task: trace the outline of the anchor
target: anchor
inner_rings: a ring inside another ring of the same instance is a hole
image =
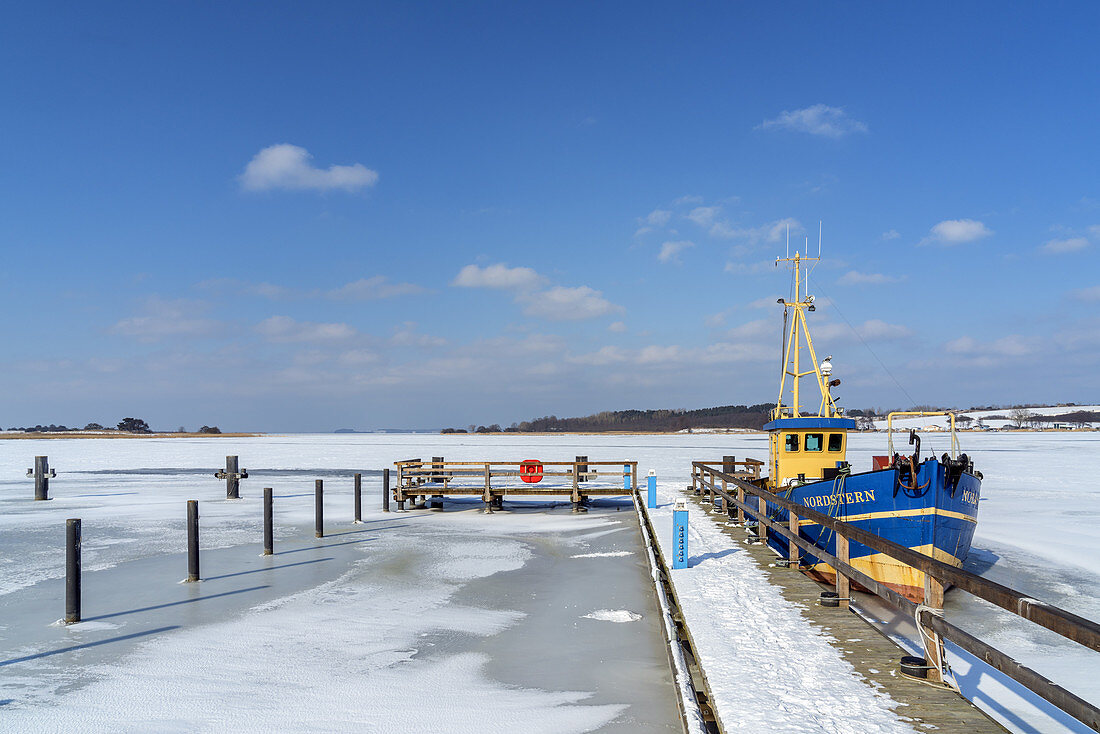
[[[240,499],[239,490],[239,483],[241,479],[248,478],[248,474],[246,470],[239,468],[238,456],[226,456],[226,469],[219,471],[214,474],[215,478],[226,480],[226,499]]]

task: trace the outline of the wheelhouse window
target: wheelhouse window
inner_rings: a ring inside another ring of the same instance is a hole
[[[805,437],[805,450],[809,452],[820,452],[823,447],[823,442],[824,434],[808,433]]]
[[[786,434],[785,439],[785,451],[790,452],[799,452],[799,434]]]
[[[843,434],[837,433],[829,434],[828,451],[833,452],[841,452],[843,449]]]

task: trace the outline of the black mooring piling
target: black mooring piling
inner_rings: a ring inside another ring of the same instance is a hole
[[[198,582],[200,578],[199,553],[198,500],[188,500],[187,505],[187,534],[188,556],[188,573],[187,582]]]
[[[361,493],[362,485],[360,473],[354,473],[354,523],[362,523],[362,500]]]
[[[273,488],[263,488],[263,495],[264,512],[263,517],[263,534],[264,550],[263,555],[273,555]]]
[[[81,622],[81,519],[67,519],[66,524],[66,609],[64,622],[68,624]]]
[[[390,512],[390,470],[386,467],[383,471],[382,492],[382,508],[384,512]]]
[[[27,470],[27,477],[34,477],[34,499],[37,501],[49,499],[48,493],[49,489],[49,479],[56,476],[55,472],[49,468],[47,456],[36,456],[34,468]]]
[[[324,538],[323,527],[323,480],[319,479],[315,481],[315,538]]]
[[[226,456],[226,468],[215,473],[214,477],[226,480],[226,499],[240,499],[239,489],[240,485],[240,480],[248,477],[247,471],[239,469],[239,460],[238,456]]]

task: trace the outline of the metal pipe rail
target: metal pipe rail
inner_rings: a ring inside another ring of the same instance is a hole
[[[797,519],[786,526],[767,517],[767,502],[787,509],[791,518],[804,518],[831,529],[840,537],[857,542],[920,570],[940,582],[953,584],[957,587],[1094,650],[1100,650],[1100,625],[1054,606],[1026,596],[1014,590],[911,550],[862,529],[781,497],[763,488],[710,466],[722,462],[693,462],[693,473],[704,491],[723,497],[724,509],[734,506],[805,551],[828,563],[841,575],[860,584],[873,593],[911,615],[916,613],[917,605],[899,593],[876,581],[823,548],[801,537],[797,531]],[[1100,709],[928,610],[921,610],[920,623],[940,636],[953,642],[1096,731],[1100,731]],[[765,500],[764,509],[742,501],[721,486],[720,482],[731,483],[744,492]]]

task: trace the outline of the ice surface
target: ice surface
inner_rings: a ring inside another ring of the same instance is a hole
[[[642,615],[626,610],[618,610],[598,609],[582,616],[582,618],[618,623],[628,623],[641,619]]]
[[[564,502],[541,500],[541,509],[486,517],[473,512],[379,514],[379,470],[398,459],[443,455],[452,460],[539,458],[545,460],[638,460],[642,474],[656,469],[663,504],[690,481],[690,460],[767,456],[767,437],[761,434],[648,436],[469,436],[343,434],[209,439],[0,441],[0,643],[4,662],[64,647],[94,646],[0,667],[0,728],[45,730],[94,726],[113,715],[121,730],[223,729],[259,730],[270,723],[268,708],[288,710],[291,729],[361,727],[378,731],[415,714],[439,730],[463,731],[463,722],[488,709],[501,710],[500,730],[575,731],[622,728],[642,708],[562,673],[572,664],[533,665],[547,647],[524,632],[530,624],[569,625],[569,634],[606,635],[660,622],[631,599],[598,597],[634,588],[599,583],[645,561],[630,516],[606,513],[572,516]],[[726,723],[772,731],[849,731],[844,711],[861,711],[856,731],[905,731],[886,698],[872,692],[781,596],[748,569],[725,535],[707,536],[703,517],[692,516],[693,568],[676,574],[677,591],[708,621],[689,621],[710,682],[721,681],[718,704],[732,711]],[[1100,433],[974,434],[960,436],[985,478],[970,568],[1091,619],[1099,619],[1096,522],[1100,501],[1091,459],[1100,455]],[[951,590],[946,616],[1085,698],[1100,701],[1100,666],[1094,653]],[[195,592],[175,583],[178,605],[149,612],[89,619],[158,604],[166,567],[176,580],[184,576],[184,502],[200,499],[204,573],[229,576]],[[64,521],[69,516],[84,520],[85,615],[90,621],[69,628],[48,626],[63,613]],[[350,473],[364,471],[364,526],[343,525],[316,550],[312,544],[313,478],[325,478],[326,514],[334,525],[350,513]],[[276,488],[276,553],[273,561],[259,558],[260,488]],[[34,484],[23,475],[36,454],[47,454],[58,471],[48,503],[30,501]],[[242,483],[243,500],[225,501],[224,482],[212,478],[228,454],[237,454],[253,476]],[[870,467],[871,455],[886,453],[884,434],[852,434],[848,456],[856,467]],[[113,574],[142,580],[129,606],[107,604]],[[579,617],[598,609],[633,610],[645,616],[632,624],[605,624]],[[586,605],[564,604],[548,590],[580,581]],[[621,668],[600,670],[629,690],[655,677],[654,671],[626,682]],[[535,567],[552,586],[533,594],[524,575]],[[925,434],[925,451],[947,451],[947,435]],[[34,609],[34,625],[8,614],[15,609]],[[526,655],[503,654],[495,641],[503,639]],[[401,548],[427,554],[411,566]],[[143,636],[100,646],[99,641],[139,633]],[[363,718],[367,710],[378,712],[374,727]],[[476,499],[447,506],[477,508]],[[210,594],[220,583],[228,596]]]

